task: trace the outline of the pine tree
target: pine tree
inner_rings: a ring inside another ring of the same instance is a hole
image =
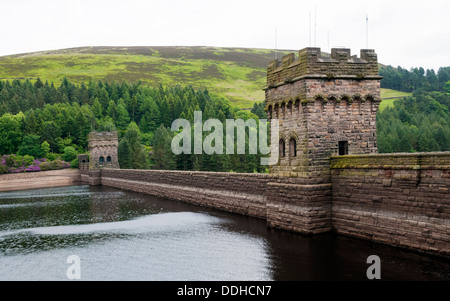
[[[143,169],[148,168],[148,156],[143,145],[141,143],[141,134],[139,129],[135,122],[131,122],[128,127],[125,133],[123,140],[126,140],[129,145],[131,152],[130,151],[131,156],[132,168],[137,169]]]
[[[158,128],[161,123],[161,119],[160,112],[159,108],[155,101],[151,98],[145,98],[142,103],[140,107],[140,111],[142,112],[142,117],[139,125],[140,125],[141,132],[142,131],[146,133],[149,132],[153,132]]]
[[[49,122],[45,122],[44,129],[41,137],[42,141],[46,141],[49,143],[51,151],[54,152],[59,149],[58,148],[57,139],[60,138],[61,133],[60,129],[56,124],[56,123],[52,121],[47,121]]]
[[[108,93],[104,87],[100,89],[99,92],[98,98],[103,110],[107,110],[107,108],[109,104],[109,97]]]
[[[147,113],[142,116],[139,126],[140,130],[144,133],[146,133],[151,132],[155,125],[151,119],[150,114]]]
[[[38,77],[34,85],[35,88],[38,89],[42,89],[40,88],[44,87],[44,85],[39,77]]]
[[[117,105],[117,111],[116,122],[115,122],[117,126],[120,130],[125,131],[125,130],[127,126],[130,122],[130,117],[128,112],[121,103],[120,105]]]
[[[112,100],[110,100],[109,103],[107,110],[108,115],[114,120],[116,120],[117,114],[117,107],[114,101]]]
[[[74,135],[73,141],[78,145],[84,148],[86,147],[87,143],[87,137],[90,131],[90,125],[87,119],[81,111],[79,111],[76,115],[74,120],[73,129],[73,137]]]
[[[153,146],[153,160],[154,164],[153,168],[156,169],[170,170],[175,169],[176,165],[176,159],[171,149],[171,144],[172,136],[162,124],[155,133],[153,140],[154,141]]]
[[[142,145],[141,144],[139,148],[133,155],[136,157],[134,158],[133,159],[133,167],[136,169],[147,169],[149,166],[149,161],[148,163],[149,158],[144,146]]]
[[[170,112],[166,109],[169,107],[169,103],[167,99],[168,98],[164,98],[161,104],[160,109],[160,123],[166,127],[170,127],[171,123]]]
[[[98,98],[95,98],[92,105],[92,110],[96,118],[100,118],[103,117],[103,108]]]
[[[48,142],[46,141],[42,142],[42,143],[40,147],[42,151],[44,157],[47,157],[47,153],[48,154],[50,150],[50,146]]]
[[[130,95],[127,88],[123,87],[122,86],[123,91],[122,89],[122,97],[121,97],[124,102],[125,102],[127,110],[128,110],[131,115],[130,108],[130,102],[131,100]]]
[[[133,168],[132,161],[132,151],[127,139],[123,139],[119,144],[118,149],[118,157],[119,165],[121,169],[129,169]]]
[[[135,115],[138,104],[137,98],[135,94],[131,99],[130,103],[130,107],[131,113],[132,121],[135,121]]]
[[[137,149],[140,144],[140,131],[136,123],[132,122],[128,125],[126,132],[124,136],[125,139],[127,139],[129,143],[131,148],[133,151]]]
[[[30,110],[24,121],[24,134],[29,135],[33,134],[37,134],[36,132],[37,124],[34,112],[33,110]]]

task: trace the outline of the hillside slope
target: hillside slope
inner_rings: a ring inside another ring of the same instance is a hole
[[[196,88],[205,87],[213,94],[227,98],[237,106],[243,108],[252,106],[254,101],[264,101],[264,93],[262,89],[265,85],[266,68],[275,55],[271,50],[259,49],[201,47],[84,47],[22,54],[0,57],[0,80],[26,79],[35,80],[39,77],[43,81],[53,82],[57,85],[65,76],[73,83],[87,82],[91,80],[124,81],[141,81],[152,86],[162,85],[190,85]]]
[[[43,81],[54,82],[56,86],[65,76],[73,83],[89,82],[89,80],[103,80],[120,82],[125,81],[141,81],[146,84],[154,86],[161,84],[171,86],[178,84],[183,85],[190,85],[196,88],[206,87],[212,94],[226,98],[239,108],[251,108],[255,102],[264,101],[264,93],[263,88],[266,81],[266,68],[275,55],[272,50],[264,49],[236,48],[164,46],[148,47],[82,47],[20,54],[0,57],[0,80],[28,79],[34,82],[38,77]],[[382,98],[390,98],[392,90],[382,89]],[[292,51],[279,51],[278,57]]]

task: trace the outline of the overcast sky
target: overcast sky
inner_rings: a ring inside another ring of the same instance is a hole
[[[441,66],[450,66],[450,0],[417,1],[377,0],[304,1],[278,0],[33,0],[0,0],[0,56],[21,53],[84,46],[204,46],[270,48],[298,50],[310,46],[317,46],[326,51],[329,47],[344,46],[351,49],[353,54],[359,54],[359,50],[366,47],[366,13],[368,17],[368,46],[378,53],[379,62],[405,68],[420,67],[437,69]]]

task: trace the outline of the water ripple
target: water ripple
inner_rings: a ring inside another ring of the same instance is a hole
[[[100,223],[96,223],[77,225],[71,225],[44,227],[28,228],[11,231],[4,231],[0,232],[0,237],[22,233],[26,232],[39,235],[57,235],[84,234],[98,232],[109,233],[116,232],[142,233],[151,231],[155,232],[186,229],[186,228],[203,224],[217,223],[221,220],[216,217],[209,216],[201,213],[185,212],[177,212],[173,213],[169,213],[153,214],[130,220]]]

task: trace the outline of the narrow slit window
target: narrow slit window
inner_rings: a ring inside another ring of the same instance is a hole
[[[348,141],[339,141],[339,155],[348,155]]]
[[[291,138],[290,141],[290,157],[293,158],[291,157],[296,157],[297,155],[296,144],[296,140],[295,138]]]
[[[286,157],[285,156],[285,143],[283,139],[282,138],[279,142],[279,154],[280,158]]]

